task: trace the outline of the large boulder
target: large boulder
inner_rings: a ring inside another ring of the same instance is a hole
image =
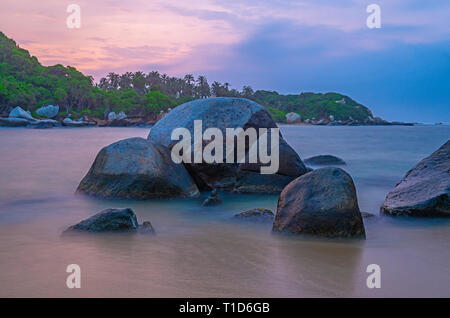
[[[342,169],[329,167],[312,171],[298,178],[286,186],[280,194],[276,216],[273,227],[273,231],[280,232],[328,237],[355,238],[365,238],[365,231],[363,222],[357,201],[356,190],[352,178]]]
[[[77,191],[83,193],[104,197],[130,198],[139,199],[170,197],[190,197],[200,194],[197,187],[182,164],[175,164],[171,159],[170,151],[165,147],[142,138],[129,138],[112,144],[102,149],[98,154],[91,168],[79,185]]]
[[[346,165],[345,161],[340,158],[330,155],[317,155],[319,156],[315,156],[304,159],[304,163],[310,165],[322,166],[331,165]]]
[[[56,117],[59,111],[59,106],[51,105],[46,105],[48,106],[44,106],[36,110],[36,113],[40,116],[48,118],[52,118]]]
[[[276,124],[264,107],[252,101],[242,98],[227,98],[221,97],[195,100],[176,107],[154,125],[150,131],[148,139],[156,143],[162,144],[170,149],[179,141],[171,139],[172,131],[177,128],[186,128],[191,132],[193,146],[194,126],[194,120],[202,120],[203,133],[207,128],[217,128],[221,130],[224,137],[226,136],[226,128],[239,128],[246,129],[251,127],[256,129],[263,128],[277,128]],[[260,174],[261,163],[256,163],[215,163],[211,164],[205,163],[185,163],[186,167],[199,187],[206,190],[217,188],[229,190],[237,190],[238,180],[241,187],[247,178],[242,178],[242,174]],[[297,154],[280,135],[280,151],[279,156],[280,164],[276,176],[286,176],[289,181],[283,184],[283,187],[294,178],[306,173],[306,168]],[[266,182],[278,182],[279,178],[265,177]],[[257,192],[264,192],[265,185],[261,184]],[[206,146],[208,142],[204,141],[202,147]],[[246,151],[250,148],[247,144]],[[237,147],[235,143],[235,154]]]
[[[301,121],[301,116],[299,114],[292,112],[285,114],[287,123],[296,123]]]
[[[75,231],[86,232],[106,232],[129,231],[133,231],[138,229],[139,225],[135,214],[132,210],[128,208],[122,209],[107,209],[102,211],[87,219],[82,221],[75,225],[69,227],[65,232],[71,232]]]
[[[403,178],[387,196],[381,208],[382,213],[390,215],[401,215],[427,217],[430,216],[441,216],[450,217],[450,139],[431,155],[419,162],[416,166],[409,170]]]
[[[36,119],[34,119],[29,111],[26,111],[19,106],[18,106],[11,110],[10,114],[9,112],[9,117],[12,118],[21,118],[26,119],[30,121],[34,121]]]

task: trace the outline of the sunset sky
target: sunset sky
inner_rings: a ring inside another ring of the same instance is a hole
[[[34,55],[45,65],[61,64],[74,66],[97,80],[109,72],[144,71],[158,70],[175,77],[189,73],[207,76],[209,81],[229,82],[232,87],[240,89],[245,83],[256,89],[276,90],[281,93],[320,92],[336,91],[348,95],[372,109],[375,115],[390,120],[429,122],[450,122],[450,0],[353,1],[319,0],[309,1],[257,0],[225,1],[203,0],[127,0],[70,0],[0,0],[0,30]],[[369,29],[366,25],[366,6],[376,2],[381,8],[381,29]],[[81,29],[68,29],[66,8],[71,2],[81,6]]]

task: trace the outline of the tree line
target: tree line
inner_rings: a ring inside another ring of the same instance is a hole
[[[186,75],[182,77],[174,77],[154,71],[146,73],[139,71],[120,74],[112,72],[95,84],[92,76],[86,76],[73,67],[60,65],[48,66],[41,65],[36,57],[30,55],[28,51],[21,48],[13,41],[0,32],[0,114],[6,114],[14,107],[18,106],[31,111],[48,104],[59,105],[61,109],[61,116],[87,114],[100,118],[110,111],[123,111],[130,115],[141,115],[158,114],[183,103],[199,98],[218,97],[242,97],[250,99],[266,107],[276,121],[284,121],[286,112],[296,112],[304,118],[325,118],[332,114],[336,119],[346,119],[350,117],[354,119],[363,120],[372,115],[370,110],[347,96],[336,93],[317,94],[309,93],[282,95],[274,91],[254,90],[249,86],[245,86],[240,90],[231,87],[229,82],[222,83],[215,81],[210,84],[205,76]],[[345,100],[345,103],[336,103],[337,100]]]

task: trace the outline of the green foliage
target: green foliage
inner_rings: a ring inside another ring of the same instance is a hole
[[[282,111],[276,108],[272,107],[269,107],[267,108],[274,121],[280,123],[286,122],[285,112]]]
[[[269,108],[275,108],[285,113],[292,112],[296,112],[304,119],[311,119],[328,118],[331,114],[337,120],[348,120],[350,117],[356,120],[363,121],[372,115],[371,111],[366,107],[358,103],[349,97],[338,93],[302,93],[298,95],[281,95],[276,92],[263,91],[259,90],[253,94],[252,99],[258,103]],[[337,102],[339,101],[345,101],[345,103]]]

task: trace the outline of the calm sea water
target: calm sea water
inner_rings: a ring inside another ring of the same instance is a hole
[[[234,214],[251,208],[262,207],[276,210],[277,196],[223,195],[224,205],[208,208],[201,207],[201,198],[192,200],[132,201],[101,200],[75,195],[74,191],[91,164],[100,148],[120,139],[137,136],[146,137],[149,129],[133,128],[39,129],[0,129],[0,296],[48,296],[65,297],[98,296],[189,297],[251,297],[360,296],[364,297],[397,296],[450,296],[450,219],[395,219],[387,217],[366,222],[367,241],[359,242],[302,239],[271,234],[271,225],[256,225],[237,223],[230,219]],[[434,151],[450,137],[450,126],[381,127],[305,127],[283,126],[281,130],[285,138],[303,158],[319,154],[333,154],[342,158],[349,164],[344,168],[355,178],[361,210],[377,214],[384,197],[411,167]],[[140,222],[150,219],[159,235],[154,237],[134,234],[83,235],[63,238],[59,235],[67,227],[108,207],[130,207],[135,211]],[[81,289],[67,289],[66,284],[66,266],[74,263],[81,266]],[[375,290],[366,288],[367,266],[373,263],[381,266],[381,288]]]

